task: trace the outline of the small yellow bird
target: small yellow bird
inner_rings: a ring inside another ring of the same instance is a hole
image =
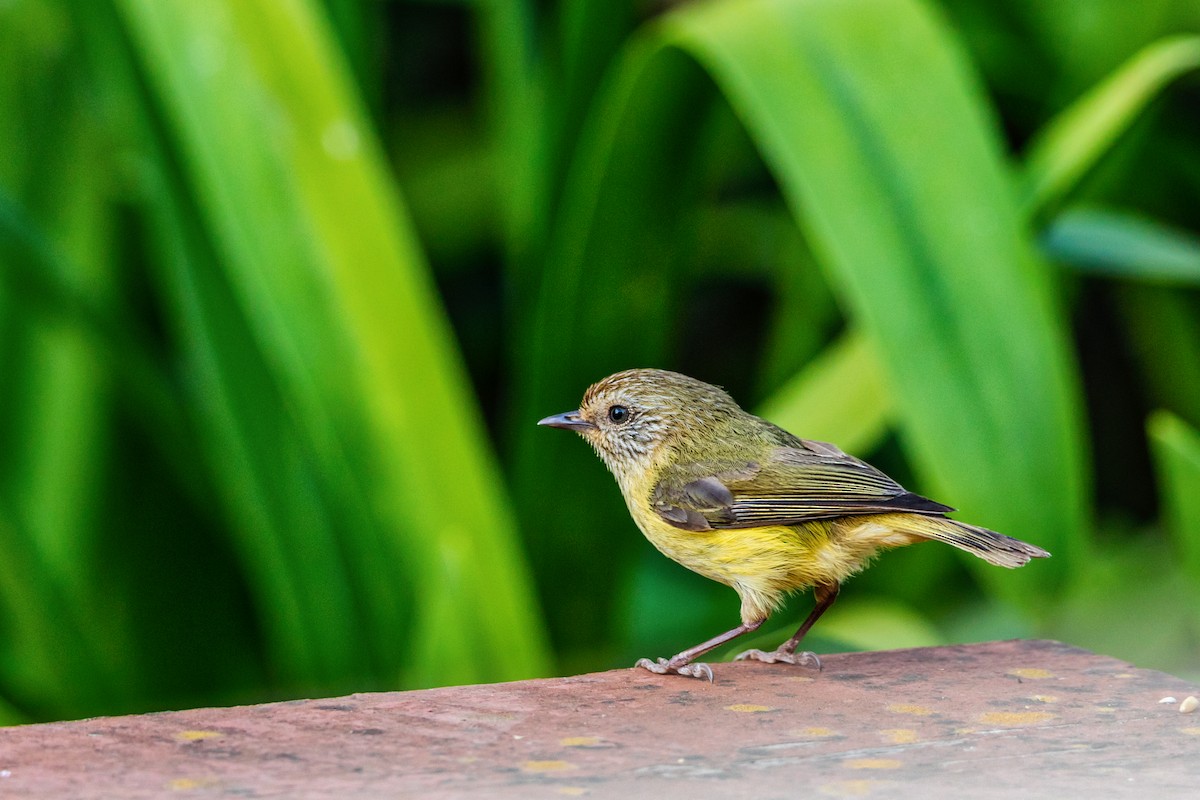
[[[714,679],[710,666],[693,660],[734,638],[757,629],[791,592],[814,587],[815,607],[792,638],[770,653],[751,649],[736,658],[821,666],[813,652],[795,652],[806,633],[837,598],[841,583],[866,565],[876,552],[929,539],[945,542],[1002,567],[1014,568],[1050,555],[1045,550],[999,533],[945,518],[952,508],[908,491],[881,471],[827,443],[804,440],[744,410],[722,389],[678,373],[652,369],[634,369],[613,374],[588,388],[578,410],[541,419],[537,424],[574,430],[589,442],[616,478],[633,519],[650,542],[663,554],[693,571],[734,588],[741,600],[741,625],[667,659],[640,659],[635,666],[656,672]]]

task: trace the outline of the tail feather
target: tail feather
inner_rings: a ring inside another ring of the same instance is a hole
[[[907,515],[903,524],[896,527],[916,536],[944,542],[977,556],[995,565],[1011,568],[1023,566],[1033,558],[1046,558],[1051,554],[1041,548],[991,530],[944,518]]]

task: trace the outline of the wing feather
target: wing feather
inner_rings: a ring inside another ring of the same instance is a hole
[[[828,444],[795,439],[795,446],[777,448],[762,462],[697,462],[675,465],[666,469],[652,493],[651,504],[664,521],[682,529],[695,531],[797,524],[809,521],[843,516],[904,511],[940,517],[954,509],[910,492],[886,474]]]

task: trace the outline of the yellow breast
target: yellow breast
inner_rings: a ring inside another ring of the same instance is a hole
[[[648,540],[664,555],[699,574],[735,588],[742,600],[742,618],[746,622],[763,619],[782,602],[788,593],[807,588],[819,583],[840,583],[861,569],[878,549],[906,542],[887,540],[893,532],[870,516],[808,522],[795,526],[775,526],[695,532],[676,528],[663,520],[646,504],[629,504],[633,518]]]

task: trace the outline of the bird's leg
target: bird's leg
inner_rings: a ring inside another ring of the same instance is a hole
[[[781,645],[774,651],[768,653],[755,649],[746,651],[738,655],[735,660],[755,660],[771,663],[781,662],[800,665],[813,664],[820,670],[822,665],[816,654],[810,651],[796,652],[798,646],[809,630],[822,615],[835,601],[840,590],[840,585],[835,582],[826,584],[819,584],[814,588],[815,606],[793,637]]]
[[[691,677],[706,677],[710,683],[714,680],[712,670],[706,663],[692,663],[695,658],[746,633],[753,631],[760,627],[764,620],[760,619],[737,627],[681,652],[669,659],[659,658],[656,662],[646,658],[636,661],[635,668],[641,667],[657,674],[672,672]]]

